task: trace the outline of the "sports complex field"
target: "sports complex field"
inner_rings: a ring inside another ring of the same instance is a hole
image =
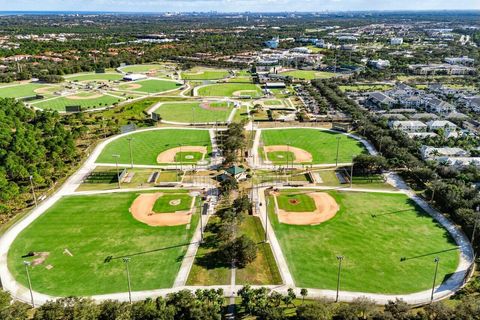
[[[37,102],[32,102],[31,104],[36,107],[42,109],[47,109],[61,111],[65,111],[66,106],[79,106],[83,109],[106,107],[125,100],[122,98],[109,95],[92,93],[88,92],[79,92],[70,96],[60,97],[56,97],[46,100],[41,100]]]
[[[345,135],[329,131],[324,131],[316,129],[295,129],[282,129],[262,130],[261,135],[261,141],[264,147],[260,147],[259,154],[273,163],[277,164],[281,164],[289,162],[310,164],[320,164],[335,163],[337,144],[339,141],[339,151],[338,162],[341,163],[351,162],[353,155],[357,155],[366,152],[364,146],[358,141]]]
[[[211,146],[209,130],[169,129],[163,129],[159,130],[151,130],[138,132],[121,137],[109,143],[104,149],[96,161],[98,163],[115,163],[115,159],[111,156],[114,154],[120,155],[119,163],[130,163],[129,141],[126,139],[133,138],[131,142],[134,164],[145,165],[155,165],[161,163],[176,162],[174,161],[157,162],[159,155],[171,149],[175,150],[171,157],[173,157],[178,153],[182,153],[184,157],[189,154],[194,158],[181,161],[185,163],[195,163],[199,158],[198,154],[201,151],[189,151],[187,147],[203,147],[206,151],[203,158],[208,159],[210,156]]]
[[[262,91],[260,87],[256,84],[244,83],[223,83],[221,84],[215,84],[203,86],[198,88],[197,95],[200,96],[218,96],[227,97],[244,96],[259,97],[262,95]]]
[[[197,101],[192,102],[181,102],[163,103],[154,111],[164,120],[185,123],[195,123],[218,122],[224,122],[227,120],[233,109],[234,103],[232,102],[229,103],[225,101],[207,101],[203,102]]]
[[[48,85],[36,83],[25,83],[27,84],[9,85],[0,86],[0,97],[5,98],[19,98],[24,97],[35,96],[36,94],[35,90],[42,88],[47,87]]]
[[[66,75],[65,80],[72,81],[96,81],[94,80],[103,81],[115,81],[123,79],[123,75],[118,73],[87,73],[85,74],[79,74],[71,76],[67,76]]]
[[[335,74],[330,72],[326,72],[310,70],[294,70],[292,71],[282,72],[281,74],[286,76],[290,76],[294,78],[309,80],[318,79],[324,79],[331,78],[335,76]]]
[[[159,93],[161,92],[175,89],[181,86],[181,84],[173,81],[153,79],[144,80],[138,81],[122,84],[119,87],[120,90],[131,91],[150,93]]]
[[[189,80],[215,80],[222,79],[228,76],[229,72],[226,70],[222,69],[200,68],[193,68],[193,69],[186,71],[182,72],[181,75],[182,79]]]
[[[435,265],[433,261],[436,256],[440,258],[438,284],[447,276],[455,271],[459,258],[458,248],[445,229],[439,225],[427,214],[417,207],[404,194],[396,194],[328,191],[328,194],[339,204],[339,210],[333,218],[318,225],[296,225],[280,223],[276,212],[273,196],[269,197],[269,216],[297,287],[336,289],[338,261],[336,257],[340,255],[344,257],[342,271],[341,290],[395,294],[416,292],[431,288]],[[297,206],[302,211],[312,210],[312,201],[304,198],[312,195],[313,190],[283,190],[278,197],[279,209],[294,211]]]
[[[139,194],[132,192],[95,195],[64,197],[20,234],[11,247],[8,257],[9,269],[18,281],[27,286],[23,260],[31,261],[30,275],[36,291],[53,295],[89,295],[127,291],[124,257],[130,257],[129,267],[131,276],[132,290],[144,290],[171,287],[178,271],[184,254],[198,222],[198,214],[193,215],[190,224],[171,227],[153,227],[136,220],[128,210]],[[156,204],[158,210],[172,210],[169,204],[172,199],[188,200],[188,194],[171,195],[162,203]],[[37,256],[24,258],[29,252],[35,252]],[[164,193],[173,192],[168,190],[160,190]],[[176,190],[175,193],[188,192]]]

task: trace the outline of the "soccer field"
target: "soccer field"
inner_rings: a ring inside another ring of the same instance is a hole
[[[262,130],[261,135],[261,139],[265,146],[280,145],[287,145],[305,150],[311,154],[313,159],[312,164],[322,164],[335,163],[336,157],[338,139],[339,137],[339,163],[351,162],[353,155],[357,155],[366,152],[364,146],[358,141],[345,135],[329,131],[325,131],[313,129],[298,129],[284,129]],[[275,158],[275,152],[267,155],[270,161],[279,164],[286,163],[288,158],[291,163],[292,157]],[[265,156],[261,147],[258,154]]]
[[[157,156],[164,151],[170,149],[179,147],[180,145],[187,146],[202,146],[206,147],[208,152],[206,158],[210,158],[211,146],[209,130],[168,129],[142,131],[121,137],[109,143],[104,149],[96,161],[98,163],[115,163],[115,159],[111,156],[114,154],[120,155],[119,163],[130,163],[130,155],[128,138],[133,138],[131,143],[133,156],[134,160],[134,164],[145,165],[157,165]]]
[[[189,229],[184,225],[173,227],[151,227],[134,219],[129,211],[129,207],[138,194],[131,192],[83,196],[69,196],[63,198],[22,232],[14,242],[8,254],[8,266],[14,277],[26,287],[27,283],[23,261],[43,258],[43,262],[29,268],[33,289],[42,293],[61,296],[102,294],[128,291],[123,257],[130,257],[129,266],[133,291],[172,287],[184,254],[198,222],[198,214],[193,216]],[[21,258],[30,252],[35,252],[44,254],[29,258]]]
[[[65,111],[65,106],[80,106],[84,109],[95,108],[110,106],[116,103],[120,102],[125,100],[107,95],[101,95],[97,97],[93,98],[89,98],[89,96],[93,96],[95,94],[84,92],[79,92],[73,96],[79,97],[74,99],[67,97],[59,97],[44,101],[42,100],[31,104],[36,107],[41,109],[45,109],[61,111]]]
[[[228,118],[233,109],[233,101],[228,108],[227,102],[220,101],[218,102],[197,102],[176,102],[162,104],[155,112],[161,116],[162,120],[186,123],[190,123],[221,122],[225,122]]]
[[[261,88],[258,85],[246,83],[224,83],[220,84],[214,84],[201,87],[198,90],[198,96],[221,96],[228,97],[244,95],[249,95],[253,97],[260,97],[262,94]]]
[[[459,252],[456,244],[450,237],[447,231],[403,194],[391,194],[329,191],[328,193],[339,203],[340,209],[332,219],[317,225],[292,225],[279,223],[274,207],[273,197],[269,197],[269,216],[297,287],[336,289],[338,261],[336,257],[340,255],[344,257],[342,267],[341,290],[377,293],[401,294],[431,289],[435,265],[434,258],[438,256],[440,260],[437,285],[447,276],[455,271],[459,260]],[[297,191],[282,191],[283,196]]]

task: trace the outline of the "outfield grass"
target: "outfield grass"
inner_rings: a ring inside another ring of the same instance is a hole
[[[153,207],[153,211],[156,213],[173,213],[177,211],[186,211],[190,209],[192,201],[192,197],[187,194],[165,194],[157,199]],[[177,205],[173,205],[169,203],[175,200],[180,200],[180,203]]]
[[[331,163],[335,163],[338,137],[340,139],[339,150],[339,162],[351,162],[353,155],[357,155],[366,152],[364,146],[359,142],[345,135],[333,132],[309,129],[279,129],[277,130],[262,130],[261,137],[265,146],[276,145],[288,145],[303,149],[311,153],[313,158],[313,164]],[[263,154],[263,149],[261,147],[260,154]],[[286,156],[283,163],[286,163]]]
[[[261,88],[258,85],[246,83],[224,83],[220,84],[215,84],[204,86],[198,89],[198,96],[217,96],[230,97],[234,96],[234,93],[238,93],[242,91],[248,91],[248,94],[257,97],[261,96],[262,94]]]
[[[201,107],[201,102],[195,102],[167,103],[162,104],[155,112],[161,116],[162,120],[186,123],[193,123],[216,122],[214,121],[222,122],[226,121],[232,111],[233,103],[230,103],[230,107],[227,107],[227,102],[212,103],[211,106],[215,108],[221,108],[225,110],[219,110],[205,109]]]
[[[155,130],[137,132],[117,139],[109,143],[104,149],[96,161],[99,163],[115,163],[115,159],[111,155],[116,154],[120,155],[119,163],[130,163],[129,143],[127,139],[131,138],[135,139],[131,142],[134,164],[145,165],[157,165],[156,159],[159,153],[169,149],[179,147],[181,144],[185,146],[206,146],[209,154],[211,150],[210,138],[208,130],[165,129]],[[205,158],[209,158],[208,153]]]
[[[342,269],[341,290],[364,292],[399,294],[411,293],[431,288],[435,265],[433,260],[437,255],[440,259],[437,285],[448,275],[454,272],[460,259],[457,246],[446,230],[414,204],[408,197],[402,194],[393,194],[329,191],[341,208],[334,218],[316,226],[300,226],[281,224],[274,213],[274,204],[271,196],[269,203],[269,216],[296,284],[299,287],[330,289],[336,289],[338,262],[336,258],[339,254],[344,256]]]
[[[60,111],[65,111],[65,106],[80,106],[84,109],[110,106],[116,103],[120,102],[124,100],[107,95],[102,95],[101,97],[90,99],[87,97],[91,95],[91,93],[83,92],[78,92],[77,96],[81,97],[85,97],[85,99],[70,99],[67,97],[60,97],[51,99],[47,101],[41,100],[37,102],[32,103],[32,105],[38,108],[43,109],[48,109]]]
[[[215,80],[222,79],[228,76],[229,74],[228,70],[218,69],[196,68],[190,69],[192,70],[182,72],[181,75],[182,79],[189,80]]]
[[[335,76],[335,73],[329,72],[325,72],[310,70],[294,70],[292,71],[282,72],[281,74],[286,76],[290,76],[294,78],[309,80],[316,79],[322,79],[331,78]]]
[[[65,80],[72,81],[90,81],[99,80],[112,81],[121,80],[124,76],[118,73],[90,73],[88,74],[81,74],[68,77],[65,77]]]
[[[194,215],[189,230],[186,226],[168,227],[151,227],[134,219],[128,210],[137,193],[113,193],[111,194],[64,197],[23,231],[14,242],[8,254],[8,266],[14,277],[25,286],[27,285],[23,261],[33,259],[21,257],[29,252],[50,252],[43,264],[30,267],[30,274],[34,290],[43,293],[62,296],[103,294],[127,291],[125,265],[121,257],[130,256],[129,266],[133,291],[172,287],[184,254],[198,222],[198,214]],[[65,248],[69,250],[73,257],[64,252]],[[47,265],[54,267],[48,271]]]
[[[315,211],[316,207],[314,200],[306,194],[280,194],[277,198],[278,208],[290,212],[311,212]]]
[[[203,156],[204,155],[200,152],[177,152],[175,156],[175,160],[176,162],[187,163],[197,163],[198,161],[202,160]]]
[[[26,84],[12,85],[4,86],[0,87],[0,97],[3,98],[18,98],[25,97],[34,96],[36,95],[35,90],[40,88],[47,87],[47,85],[43,84],[32,83],[28,83]]]
[[[157,71],[164,68],[163,67],[163,66],[159,64],[140,64],[138,65],[132,65],[126,66],[121,68],[121,71],[127,73],[145,73],[153,71]]]
[[[146,80],[137,81],[120,85],[119,88],[122,90],[141,92],[150,93],[158,93],[166,91],[175,89],[181,86],[181,84],[173,81],[163,80],[150,79]],[[137,84],[142,87],[134,89],[129,89],[129,84]]]

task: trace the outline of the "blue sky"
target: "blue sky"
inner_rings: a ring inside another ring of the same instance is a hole
[[[276,11],[321,11],[325,10],[336,11],[363,10],[438,10],[447,9],[451,10],[474,9],[480,9],[480,0],[358,0],[15,0],[0,0],[0,10],[4,11],[13,10],[38,11],[125,11],[132,12],[136,11],[145,12],[188,11],[208,11],[213,10],[230,12],[241,11],[269,12]]]

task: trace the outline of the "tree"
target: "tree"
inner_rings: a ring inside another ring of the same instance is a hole
[[[302,304],[303,304],[305,299],[308,295],[308,290],[306,288],[302,288],[300,291],[300,295],[302,296]]]
[[[409,307],[407,303],[400,299],[396,299],[396,301],[388,301],[384,308],[384,316],[386,319],[405,320],[409,318]]]
[[[234,240],[233,245],[235,252],[235,258],[236,265],[242,268],[256,259],[257,255],[257,246],[254,241],[247,236],[243,235],[238,238]]]
[[[298,307],[296,311],[297,319],[300,320],[332,320],[332,306],[330,302],[325,300],[318,300],[311,304],[304,304]]]
[[[249,198],[248,195],[244,194],[243,194],[233,201],[233,206],[236,212],[240,213],[247,212],[251,211],[252,207],[252,203],[251,203]]]

